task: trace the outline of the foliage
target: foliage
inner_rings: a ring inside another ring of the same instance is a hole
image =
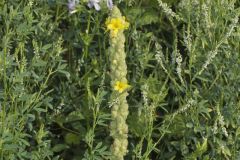
[[[125,159],[159,159],[163,160],[176,159],[196,160],[197,159],[212,160],[227,159],[240,159],[240,103],[239,98],[240,76],[238,72],[240,65],[240,25],[239,21],[240,9],[240,2],[236,0],[124,0],[115,0],[114,4],[118,6],[130,24],[129,29],[124,32],[126,39],[125,46],[128,82],[131,86],[127,100],[129,107],[129,115],[127,121],[129,131],[128,136],[128,152]],[[111,111],[114,102],[111,85],[109,51],[109,36],[105,24],[110,12],[105,3],[101,3],[101,11],[88,8],[86,0],[80,1],[73,13],[69,13],[66,0],[1,0],[0,5],[0,105],[0,158],[8,160],[70,159],[75,160],[83,159],[87,160],[108,159],[111,155],[111,145],[113,140],[110,135]]]

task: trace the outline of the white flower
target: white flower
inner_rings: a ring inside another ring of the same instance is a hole
[[[76,5],[79,3],[79,0],[68,0],[68,7],[69,11],[71,14],[77,11],[75,9]]]
[[[107,6],[110,10],[111,9],[113,8],[113,4],[112,0],[107,0]]]
[[[101,0],[89,0],[88,3],[88,7],[90,8],[94,7],[95,9],[95,10],[99,11],[101,8],[99,4]],[[113,7],[113,1],[111,0],[105,0],[107,4],[107,7],[111,10]]]
[[[89,9],[90,8],[94,7],[95,9],[95,10],[99,11],[101,9],[99,4],[100,0],[89,0],[88,5]]]

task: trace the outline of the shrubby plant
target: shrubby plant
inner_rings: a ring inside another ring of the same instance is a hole
[[[239,67],[240,39],[239,17],[240,13],[240,2],[235,0],[221,0],[217,1],[203,0],[125,0],[102,1],[52,0],[1,0],[0,5],[0,116],[0,158],[8,160],[70,159],[75,160],[83,159],[87,160],[104,159],[187,159],[216,159],[240,159],[239,118],[240,111],[239,92],[240,78],[238,72]],[[122,108],[121,112],[115,112],[114,108]]]

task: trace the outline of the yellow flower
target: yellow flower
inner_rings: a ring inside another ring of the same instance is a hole
[[[108,30],[110,30],[110,34],[112,37],[116,37],[118,32],[121,30],[127,29],[129,26],[129,24],[126,20],[125,22],[125,17],[123,16],[124,17],[116,18],[107,19],[106,23],[107,29]]]
[[[115,83],[114,90],[115,90],[121,93],[126,89],[130,87],[130,85],[127,85],[129,84],[122,82],[118,81]]]

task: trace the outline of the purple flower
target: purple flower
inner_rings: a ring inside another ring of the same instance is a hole
[[[75,12],[75,8],[76,6],[79,2],[79,0],[68,0],[68,7],[69,11],[71,14]]]
[[[107,7],[111,10],[113,8],[113,4],[112,0],[107,0]]]
[[[101,9],[99,4],[100,0],[89,0],[88,5],[89,9],[90,8],[94,7],[95,9],[95,10],[99,11]]]

